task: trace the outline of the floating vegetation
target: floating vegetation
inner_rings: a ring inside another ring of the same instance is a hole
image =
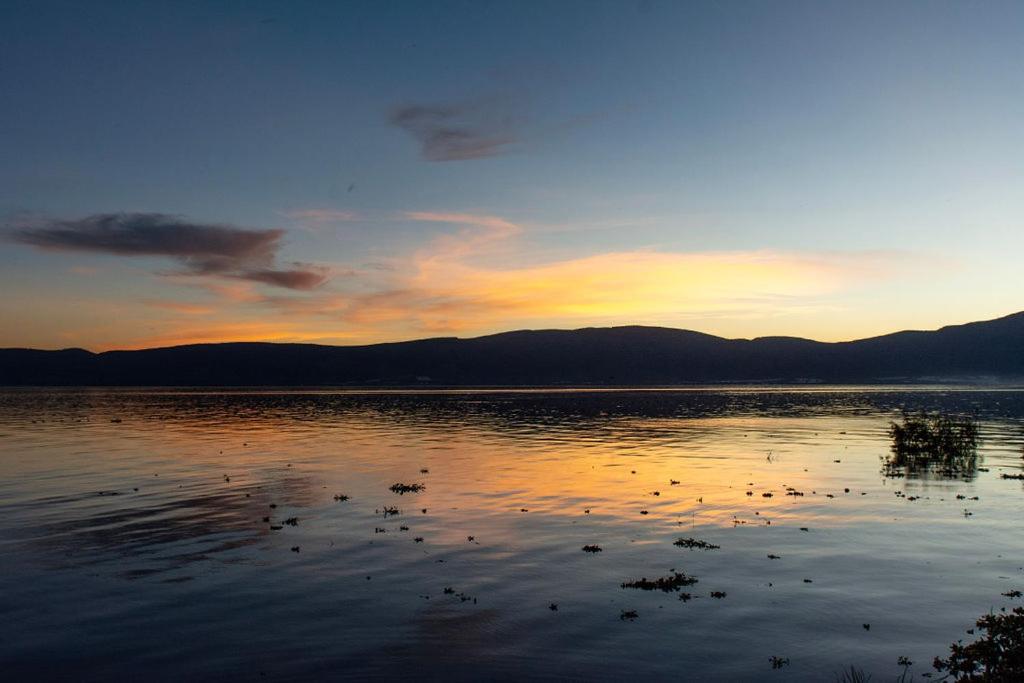
[[[1003,596],[1013,599],[1022,597],[1023,593],[1019,590],[1011,590],[1006,592],[1002,593]]]
[[[883,466],[883,471],[888,477],[909,473],[933,472],[943,476],[953,477],[958,476],[969,477],[975,472],[977,465],[977,448],[979,441],[979,424],[970,418],[960,418],[923,413],[912,415],[904,413],[902,424],[894,422],[890,424],[891,452]]]
[[[698,582],[698,578],[689,576],[681,572],[674,572],[671,575],[651,580],[644,577],[638,580],[627,581],[621,584],[621,588],[631,588],[643,590],[660,590],[664,592],[674,592],[685,586],[689,586]]]
[[[1008,613],[984,615],[976,621],[976,627],[985,633],[979,640],[965,645],[960,642],[950,645],[950,656],[946,659],[936,657],[933,663],[935,669],[946,672],[956,681],[1015,681],[1024,680],[1024,607],[1017,607]]]
[[[404,495],[406,493],[417,493],[422,491],[425,489],[425,485],[420,483],[407,484],[399,483],[395,483],[390,488],[391,491],[400,495]]]
[[[712,544],[702,540],[691,538],[681,538],[674,541],[673,545],[690,549],[694,549],[711,550],[720,549],[719,545]]]
[[[620,615],[620,619],[624,621],[632,621],[638,618],[638,612],[635,610],[622,610]]]
[[[772,669],[780,669],[789,664],[789,658],[780,657],[773,655],[769,659]]]
[[[595,544],[596,545],[584,545],[582,548],[583,551],[589,553],[596,553],[604,551],[600,546]]]

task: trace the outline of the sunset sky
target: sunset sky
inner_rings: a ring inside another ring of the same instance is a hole
[[[101,350],[212,341],[257,340],[353,344],[437,336],[472,336],[513,329],[644,324],[687,328],[732,337],[788,334],[832,341],[996,317],[1024,309],[1024,2],[690,2],[654,0],[611,2],[24,2],[0,1],[0,345]]]

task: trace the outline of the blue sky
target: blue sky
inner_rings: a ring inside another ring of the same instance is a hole
[[[991,317],[1024,309],[1024,285],[1017,275],[1024,214],[1024,6],[1019,3],[648,2],[238,3],[0,2],[0,216],[7,239],[0,244],[2,345],[114,347],[245,338],[353,343],[451,334],[465,336],[508,329],[640,323],[687,327],[735,337],[787,333],[833,340]],[[97,238],[93,216],[119,214],[117,239],[145,239],[157,213],[179,224],[275,232],[262,262],[203,269],[177,246],[130,252]],[[284,287],[250,276],[257,270],[316,272],[315,287]],[[51,240],[55,226],[87,235],[83,243]]]

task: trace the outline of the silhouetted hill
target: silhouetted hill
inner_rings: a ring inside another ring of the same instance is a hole
[[[241,343],[209,344],[95,354],[81,349],[46,351],[23,349],[0,349],[0,385],[185,386],[249,386],[568,385],[660,385],[730,382],[864,382],[966,379],[1021,380],[1024,376],[1024,312],[998,319],[949,327],[927,332],[909,331],[849,342],[826,343],[791,337],[767,337],[750,340],[727,339],[685,330],[641,326],[509,332],[470,339],[438,338],[407,342],[346,347],[305,344]]]

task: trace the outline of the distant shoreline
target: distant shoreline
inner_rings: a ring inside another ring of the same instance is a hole
[[[931,332],[909,331],[848,342],[821,342],[791,337],[728,339],[686,330],[641,326],[563,330],[518,331],[468,339],[439,338],[364,346],[341,346],[239,342],[95,353],[79,349],[48,351],[25,349],[0,349],[0,386],[328,387],[409,389],[470,388],[600,388],[777,385],[808,387],[827,385],[1004,385],[1024,382],[1024,312],[997,319],[946,327]]]

